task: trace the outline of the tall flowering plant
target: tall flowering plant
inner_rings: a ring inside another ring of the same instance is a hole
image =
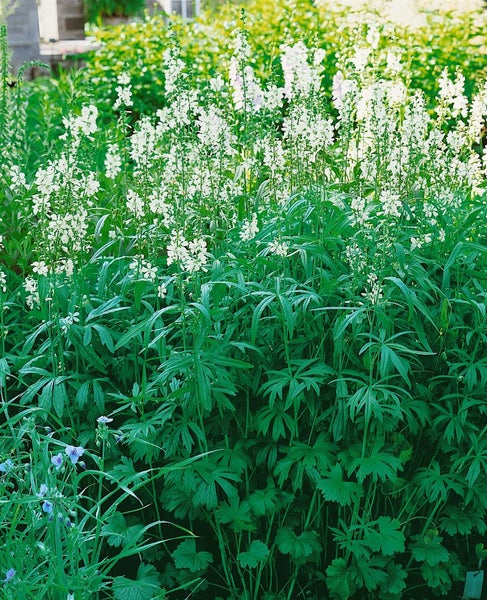
[[[482,125],[487,115],[487,92],[483,83],[469,101],[462,73],[445,71],[437,81],[438,99],[432,108],[421,90],[412,87],[408,59],[387,28],[361,23],[353,43],[341,45],[333,85],[325,86],[322,70],[329,56],[296,40],[281,44],[280,80],[262,82],[253,63],[249,36],[235,31],[227,78],[215,74],[204,89],[193,81],[174,39],[163,55],[162,106],[155,114],[134,114],[137,81],[124,71],[113,83],[115,98],[108,125],[95,100],[65,116],[59,141],[34,165],[9,158],[2,167],[6,195],[15,200],[21,230],[31,229],[38,240],[21,269],[3,265],[0,278],[2,360],[0,374],[5,413],[0,474],[9,495],[19,488],[28,500],[32,545],[45,520],[59,557],[69,555],[70,573],[95,574],[97,591],[124,600],[134,590],[146,600],[168,588],[228,598],[317,597],[394,599],[421,588],[439,595],[456,593],[464,572],[483,555],[473,542],[484,533],[486,469],[483,419],[485,410],[485,197],[487,161],[482,145]],[[97,560],[77,562],[60,533],[57,512],[68,519],[71,505]],[[124,558],[127,538],[138,560],[132,573],[116,571],[114,555]],[[27,570],[6,562],[3,585],[6,590],[24,581]],[[86,595],[81,581],[72,589],[59,559],[55,576],[63,593]],[[38,467],[25,467],[31,437],[43,453]],[[186,539],[168,540],[167,521],[183,523]],[[3,227],[6,256],[16,251],[14,232]],[[6,507],[3,524],[14,537],[19,532]],[[24,416],[29,418],[28,437],[21,428]]]

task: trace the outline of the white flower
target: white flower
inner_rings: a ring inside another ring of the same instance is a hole
[[[355,53],[352,57],[351,60],[356,70],[360,72],[363,71],[368,63],[371,51],[369,47],[361,46],[356,48]]]
[[[387,88],[387,97],[389,102],[391,106],[402,106],[405,104],[407,95],[407,89],[405,85],[402,81],[398,80],[397,81],[390,83]]]
[[[282,45],[281,49],[283,53],[281,57],[281,63],[284,75],[284,94],[289,100],[295,96],[305,96],[314,91],[318,91],[321,81],[316,69],[317,63],[312,68],[308,63],[308,50],[302,41],[298,41],[294,46]],[[320,59],[321,54],[315,55],[315,59]]]
[[[388,51],[386,59],[386,70],[390,72],[395,74],[399,73],[402,69],[402,65],[401,63],[400,56],[397,51]]]
[[[97,131],[97,127],[96,120],[98,115],[98,111],[97,107],[93,105],[83,106],[81,113],[76,122],[78,128],[87,136]]]
[[[380,34],[376,26],[371,26],[368,31],[367,34],[366,39],[371,48],[375,50],[378,47],[380,39]]]
[[[369,300],[373,304],[377,304],[383,297],[383,290],[381,284],[379,283],[377,275],[372,273],[367,276],[367,285],[368,289],[364,292],[361,293],[361,295]]]
[[[105,416],[101,416],[96,419],[98,424],[107,424],[113,422],[113,418],[112,418]]]
[[[70,313],[65,317],[59,319],[59,324],[62,331],[66,334],[71,326],[74,324],[79,322],[79,312],[75,311],[77,312]]]
[[[240,110],[244,109],[254,112],[258,111],[263,107],[264,103],[265,92],[262,90],[257,81],[252,67],[246,66],[242,69],[238,60],[233,56],[230,61],[229,72],[230,83],[233,89],[233,99],[236,110]]]
[[[287,257],[289,249],[289,242],[283,242],[278,240],[274,240],[269,243],[267,247],[269,252],[278,256],[283,257]]]
[[[116,87],[117,97],[113,106],[115,110],[121,107],[130,107],[133,105],[132,94],[132,87],[130,84],[130,76],[126,73],[122,73],[117,77],[117,81],[119,85]]]
[[[225,84],[224,80],[221,75],[217,74],[215,77],[211,78],[209,83],[210,85],[210,89],[215,92],[219,92],[223,89]]]
[[[234,50],[234,55],[236,59],[240,62],[245,62],[250,57],[251,53],[251,49],[244,31],[238,29],[233,32],[234,38],[234,44],[233,42]]]
[[[170,242],[167,248],[167,264],[179,263],[183,270],[193,273],[201,270],[206,271],[205,265],[207,264],[209,255],[208,254],[206,241],[201,238],[196,238],[189,242],[187,241],[182,233],[176,231],[172,234]]]
[[[23,188],[27,187],[25,174],[23,173],[17,165],[13,165],[10,169],[11,186],[10,187],[13,192],[18,192]]]
[[[117,144],[110,144],[108,148],[107,153],[105,160],[105,174],[107,178],[111,179],[115,179],[121,170],[122,161],[121,157],[119,153],[119,149]]]
[[[121,85],[128,85],[130,82],[130,77],[128,73],[124,72],[117,76],[117,82]]]
[[[58,265],[56,265],[55,272],[57,274],[62,274],[64,273],[68,278],[72,276],[74,272],[74,263],[72,259],[68,258],[68,259],[61,259]]]
[[[456,118],[460,115],[466,118],[468,111],[468,101],[464,93],[465,77],[459,71],[454,82],[449,79],[448,74],[448,70],[446,67],[440,76],[439,85],[439,96],[442,101],[437,110],[441,116],[446,107],[449,107],[453,118]]]
[[[167,294],[167,288],[165,284],[163,283],[159,285],[157,289],[157,294],[160,299],[165,299],[165,298]]]
[[[131,86],[125,87],[117,86],[116,90],[117,94],[117,98],[114,103],[113,108],[116,110],[121,107],[131,107],[133,104]]]
[[[169,48],[163,53],[164,69],[164,74],[165,78],[164,85],[166,94],[169,95],[177,91],[178,84],[178,80],[184,78],[183,70],[185,65],[184,61],[179,58],[179,52],[177,48],[173,47],[174,48]]]
[[[412,252],[417,249],[419,249],[421,248],[423,244],[422,240],[412,236],[410,239],[411,246],[410,251]]]
[[[63,124],[66,130],[64,134],[60,136],[60,139],[66,140],[70,135],[74,150],[79,145],[80,131],[86,136],[89,137],[97,131],[97,126],[96,121],[98,114],[98,108],[94,105],[90,105],[88,106],[83,106],[80,115],[71,114],[66,117],[63,117]]]
[[[381,192],[379,199],[381,206],[382,210],[377,214],[387,216],[400,217],[401,215],[400,209],[402,208],[402,202],[399,195],[391,192],[387,190]]]
[[[133,277],[138,280],[146,280],[154,282],[157,278],[157,268],[153,266],[150,262],[146,260],[141,256],[137,254],[129,265],[129,269]]]
[[[207,245],[205,240],[199,238],[189,242],[188,249],[189,247],[189,254],[184,263],[184,268],[191,273],[202,270],[202,271],[206,271],[205,265],[207,264],[208,260]]]
[[[145,213],[143,199],[134,191],[129,189],[127,192],[126,206],[128,211],[137,219],[143,217]]]
[[[188,243],[184,236],[184,235],[177,231],[172,234],[169,244],[167,248],[167,264],[168,266],[176,262],[184,262],[187,258],[189,254],[187,247],[188,247]]]
[[[235,155],[236,151],[233,146],[236,144],[236,136],[232,133],[229,125],[219,109],[211,105],[208,110],[201,108],[199,117],[197,123],[199,129],[198,134],[198,138],[203,145],[211,148],[216,151],[220,151],[227,156]]]
[[[38,262],[33,262],[32,264],[32,268],[33,272],[38,274],[41,275],[47,275],[49,271],[48,267],[44,261],[40,261]]]
[[[259,230],[257,218],[257,214],[253,213],[250,220],[246,219],[243,224],[241,230],[239,234],[240,239],[245,242],[250,241],[257,234]]]
[[[27,277],[25,280],[23,285],[27,295],[26,298],[26,303],[29,308],[33,309],[35,305],[39,305],[40,299],[37,287],[37,281],[30,277]]]

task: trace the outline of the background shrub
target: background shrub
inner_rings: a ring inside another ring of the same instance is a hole
[[[0,272],[0,391],[4,415],[0,445],[0,480],[6,500],[1,507],[3,587],[9,596],[50,594],[45,582],[54,582],[61,597],[163,598],[169,588],[175,597],[240,598],[402,598],[460,593],[465,572],[484,558],[487,464],[485,445],[486,162],[482,147],[482,126],[486,116],[487,86],[481,83],[469,102],[461,73],[441,72],[435,102],[413,87],[400,41],[390,46],[389,30],[369,25],[336,52],[340,71],[330,87],[326,52],[290,42],[282,46],[279,72],[259,78],[248,29],[234,35],[229,78],[191,79],[179,40],[169,36],[160,67],[159,111],[141,115],[134,107],[139,79],[121,70],[113,82],[115,95],[109,108],[104,93],[85,104],[86,91],[67,76],[54,85],[2,87],[2,134],[10,150],[0,168],[2,266]],[[64,105],[52,111],[47,99],[54,89]],[[40,127],[32,139],[26,133],[37,119]]]

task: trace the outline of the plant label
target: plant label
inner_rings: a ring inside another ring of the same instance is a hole
[[[464,590],[462,598],[465,600],[481,600],[483,582],[484,578],[484,570],[479,570],[477,571],[471,571],[467,572],[466,576],[466,580]]]

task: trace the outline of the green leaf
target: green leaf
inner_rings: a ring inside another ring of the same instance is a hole
[[[305,531],[298,536],[289,528],[280,528],[277,533],[275,542],[279,550],[284,554],[288,554],[295,560],[305,559],[314,553],[320,551],[321,547],[317,533],[313,531]]]
[[[217,521],[223,524],[229,524],[232,529],[239,534],[242,531],[256,531],[256,526],[255,521],[249,502],[245,501],[240,502],[238,495],[230,497],[229,502],[230,503],[222,502],[219,509],[216,510],[215,515]]]
[[[404,552],[405,546],[404,547],[405,537],[402,531],[398,531],[401,525],[397,519],[392,519],[389,517],[380,517],[377,521],[371,524],[365,531],[364,540],[373,552],[381,552],[385,555],[392,555],[398,552]],[[370,529],[373,524],[378,529]]]
[[[90,386],[91,382],[89,381],[84,381],[80,386],[77,391],[75,401],[76,399],[76,404],[79,409],[83,409],[88,401],[89,395]]]
[[[175,565],[178,569],[188,569],[192,572],[196,572],[204,570],[213,562],[213,557],[209,552],[203,551],[197,552],[195,539],[190,538],[180,543],[171,555],[174,561]]]
[[[335,600],[348,600],[356,591],[357,587],[351,576],[351,572],[346,562],[343,558],[335,558],[326,570],[326,582],[331,595]]]
[[[105,302],[95,309],[92,309],[87,316],[85,322],[87,323],[93,319],[120,311],[129,310],[130,307],[122,307],[118,306],[123,299],[123,296],[117,296]]]
[[[107,543],[113,547],[127,547],[132,546],[138,542],[143,534],[144,527],[142,525],[138,524],[131,526],[127,526],[125,518],[123,514],[119,512],[115,512],[108,520],[101,530],[101,534],[107,537]]]
[[[98,333],[101,342],[109,351],[112,355],[114,352],[114,347],[113,340],[112,336],[110,332],[107,328],[103,326],[98,324],[94,324],[93,327]]]
[[[443,538],[432,532],[424,536],[416,535],[411,538],[415,541],[409,545],[414,559],[419,562],[424,562],[431,566],[435,566],[441,563],[447,562],[449,558],[449,553],[447,549],[441,545],[442,540]]]
[[[68,397],[65,383],[57,377],[54,381],[52,397],[53,403],[53,407],[58,417],[62,417],[64,412],[64,408],[68,401]]]
[[[44,386],[41,393],[38,398],[39,407],[47,411],[50,411],[52,407],[53,389],[54,389],[55,379],[50,379]]]
[[[337,463],[317,484],[317,487],[321,492],[326,501],[337,502],[342,506],[350,505],[356,502],[363,494],[363,489],[360,483],[343,480],[343,472],[340,464]]]
[[[8,363],[6,359],[4,358],[0,358],[0,388],[4,388],[6,384],[6,380],[8,375],[10,375],[10,368]]]
[[[452,583],[451,578],[446,568],[442,565],[432,565],[425,562],[421,565],[421,573],[428,586],[434,589],[440,589],[443,595],[450,590]]]
[[[384,570],[386,559],[380,556],[374,556],[369,559],[362,559],[354,561],[351,568],[352,573],[352,577],[357,583],[359,587],[364,587],[369,591],[376,589],[380,585],[384,584],[387,579],[387,574]]]
[[[259,563],[264,561],[269,555],[269,550],[266,544],[258,540],[254,540],[251,545],[249,551],[239,553],[237,556],[237,560],[243,568],[255,568]]]
[[[204,506],[208,509],[212,509],[218,507],[218,490],[220,490],[229,498],[236,496],[236,486],[232,483],[241,481],[240,477],[231,471],[211,461],[208,460],[199,462],[194,464],[195,488],[192,500],[194,506]]]
[[[268,487],[264,489],[254,491],[248,498],[248,503],[256,517],[273,514],[292,500],[292,495],[277,488],[273,487]]]
[[[382,583],[381,590],[386,593],[396,595],[400,595],[406,587],[405,580],[407,576],[407,572],[402,569],[401,565],[390,562],[387,566],[387,579]]]
[[[160,584],[160,578],[159,574],[153,565],[141,563],[138,569],[136,579],[132,580],[124,576],[114,578],[112,587],[114,600],[153,600],[157,593],[161,591]]]
[[[468,513],[460,508],[455,506],[448,506],[445,510],[445,516],[442,517],[440,521],[440,526],[441,530],[452,536],[459,535],[468,535],[474,530],[482,535],[486,532],[486,525],[485,521],[480,515],[473,512]]]
[[[348,471],[349,476],[355,470],[357,479],[361,484],[367,477],[371,476],[373,481],[377,481],[379,478],[383,482],[387,480],[392,481],[396,478],[398,470],[402,470],[403,466],[399,458],[388,452],[374,452],[369,456],[357,458],[351,462]]]

